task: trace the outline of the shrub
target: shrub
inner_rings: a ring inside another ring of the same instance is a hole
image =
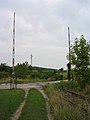
[[[2,71],[4,72],[0,72],[0,79],[3,78],[8,78],[9,77],[9,73],[7,72]]]
[[[66,82],[62,81],[60,83],[56,83],[55,86],[55,87],[60,89],[61,90],[75,90],[75,91],[80,89],[77,82],[75,81],[70,81]]]

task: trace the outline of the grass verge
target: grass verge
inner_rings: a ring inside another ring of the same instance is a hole
[[[10,120],[11,115],[14,113],[19,106],[22,101],[23,101],[24,97],[25,94],[23,90],[0,90],[0,120]]]
[[[64,93],[62,92],[60,92],[60,90],[55,88],[55,87],[56,86],[52,85],[49,84],[45,86],[45,90],[47,95],[48,95],[50,105],[54,115],[55,119],[56,120],[85,120],[83,117],[81,109],[78,108],[74,106],[71,106],[65,99]]]
[[[45,100],[42,95],[39,91],[35,89],[31,89],[28,94],[28,95],[25,106],[19,119],[20,120],[48,120],[47,115],[46,105]]]

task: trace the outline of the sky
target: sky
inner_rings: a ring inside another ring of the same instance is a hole
[[[26,61],[30,64],[31,61],[30,58],[31,53],[33,56],[33,63],[32,61],[33,66],[37,66],[53,68],[58,69],[62,68],[66,69],[68,61],[66,55],[67,57],[68,49],[68,33],[67,28],[70,27],[71,40],[71,44],[73,44],[75,40],[76,36],[78,39],[83,34],[88,43],[90,39],[90,0],[0,0],[0,63],[6,63],[11,66],[12,66],[12,55],[13,35],[13,17],[14,11],[16,14],[16,22],[15,29],[16,27],[15,40],[15,65],[18,63],[22,63]]]

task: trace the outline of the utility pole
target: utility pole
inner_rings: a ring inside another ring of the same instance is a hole
[[[33,58],[32,54],[30,55],[31,61],[31,67],[32,65],[32,58]]]
[[[89,46],[89,52],[90,50],[90,39],[88,43],[87,41],[88,48]],[[90,60],[90,54],[89,56],[89,62]],[[88,67],[90,68],[90,64]]]
[[[70,30],[68,26],[68,39],[69,51],[69,63],[67,64],[68,70],[68,79],[70,82],[71,78],[71,67],[70,54]]]
[[[12,89],[16,88],[16,84],[15,75],[15,11],[14,13],[13,26],[13,47],[12,60],[12,80],[10,82],[10,89]]]
[[[69,54],[70,52],[70,30],[68,26],[68,40],[69,50]],[[69,63],[70,61],[70,55],[69,57]]]

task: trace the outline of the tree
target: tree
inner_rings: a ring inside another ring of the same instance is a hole
[[[27,62],[26,62],[22,64],[17,64],[15,68],[15,73],[16,77],[21,78],[19,79],[23,78],[22,79],[26,78],[29,73],[29,64],[28,66]]]
[[[1,63],[0,66],[0,78],[9,78],[7,77],[11,76],[12,71],[11,67],[10,67],[5,63]]]
[[[78,82],[81,88],[84,88],[89,82],[89,73],[88,75],[89,71],[90,59],[90,50],[88,45],[83,35],[82,35],[80,39],[76,38],[75,41],[74,45],[72,47],[71,45],[70,56],[70,61],[72,66],[74,67],[75,79],[77,79]]]

